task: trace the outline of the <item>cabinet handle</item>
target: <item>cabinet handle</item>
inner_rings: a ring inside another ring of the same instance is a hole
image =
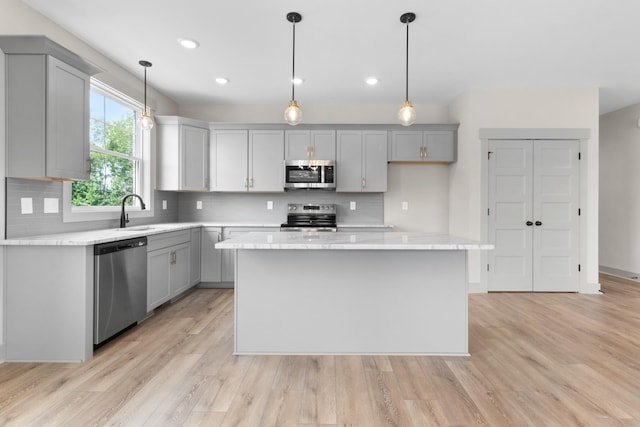
[[[310,146],[311,157],[315,157],[315,155],[314,146]]]
[[[424,155],[424,159],[427,159],[428,158],[428,154],[427,149],[425,146],[423,149]]]
[[[424,147],[420,147],[420,150],[419,155],[422,160],[424,157]]]
[[[248,188],[248,178],[245,178],[244,183],[244,187],[247,188]]]
[[[176,252],[174,251],[173,250],[170,254],[170,264],[175,264],[176,262]]]
[[[250,178],[249,182],[249,186],[251,189],[254,185],[254,179],[252,178]]]
[[[366,186],[366,180],[364,176],[362,179],[362,188],[365,188]]]

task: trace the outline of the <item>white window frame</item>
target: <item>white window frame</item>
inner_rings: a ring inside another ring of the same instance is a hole
[[[144,131],[137,126],[138,140],[141,144],[139,176],[140,188],[139,195],[144,199],[146,210],[141,210],[139,205],[127,206],[126,211],[130,218],[154,217],[154,194],[152,190],[151,163],[151,131]],[[75,222],[120,219],[121,206],[72,206],[72,182],[63,182],[63,222]],[[142,113],[143,105],[138,101],[91,77],[91,89],[102,93],[135,109],[137,115]]]

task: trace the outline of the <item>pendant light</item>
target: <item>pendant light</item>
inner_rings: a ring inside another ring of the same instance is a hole
[[[292,94],[290,102],[284,113],[284,118],[288,124],[294,126],[300,123],[302,118],[302,112],[295,99],[295,85],[294,81],[295,75],[295,24],[301,21],[302,18],[300,14],[296,12],[289,12],[286,16],[287,20],[293,24],[292,36],[293,42],[293,54],[291,82],[292,86]]]
[[[411,126],[415,121],[416,115],[415,110],[408,97],[408,70],[409,48],[409,24],[414,21],[416,17],[415,13],[408,12],[401,15],[400,20],[402,23],[406,24],[406,72],[405,76],[406,80],[405,96],[405,100],[398,113],[398,119],[403,126]]]
[[[144,110],[141,116],[139,117],[138,122],[142,129],[143,130],[150,130],[153,128],[154,124],[153,120],[150,116],[147,111],[147,68],[152,66],[151,62],[144,60],[140,60],[139,64],[144,67]]]

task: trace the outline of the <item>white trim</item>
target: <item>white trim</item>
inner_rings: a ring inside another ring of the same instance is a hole
[[[154,216],[154,205],[153,178],[154,170],[152,163],[151,132],[144,132],[136,126],[136,132],[139,132],[140,151],[133,156],[126,157],[139,161],[138,179],[142,186],[139,192],[145,202],[147,209],[141,211],[140,206],[127,206],[126,211],[131,218],[145,218]],[[121,208],[117,206],[105,206],[75,207],[71,206],[72,195],[71,182],[64,182],[62,198],[62,222],[78,222],[108,220],[116,220],[120,218]],[[143,104],[115,89],[108,86],[92,77],[91,82],[91,89],[122,103],[136,110],[136,117],[142,110]],[[136,204],[137,199],[133,199]]]

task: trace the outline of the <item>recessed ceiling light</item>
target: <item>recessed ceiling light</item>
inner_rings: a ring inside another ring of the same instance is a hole
[[[196,41],[196,40],[184,38],[179,38],[178,41],[180,45],[187,49],[194,49],[198,47],[199,47],[199,42]]]
[[[216,83],[217,83],[221,85],[227,85],[225,84],[229,83],[229,79],[222,77],[218,77],[215,79]]]
[[[295,77],[292,79],[292,83],[296,85],[299,85],[303,83],[305,81],[301,78],[299,77]]]
[[[366,79],[366,83],[371,86],[375,85],[379,82],[378,78],[374,77],[369,77]]]

